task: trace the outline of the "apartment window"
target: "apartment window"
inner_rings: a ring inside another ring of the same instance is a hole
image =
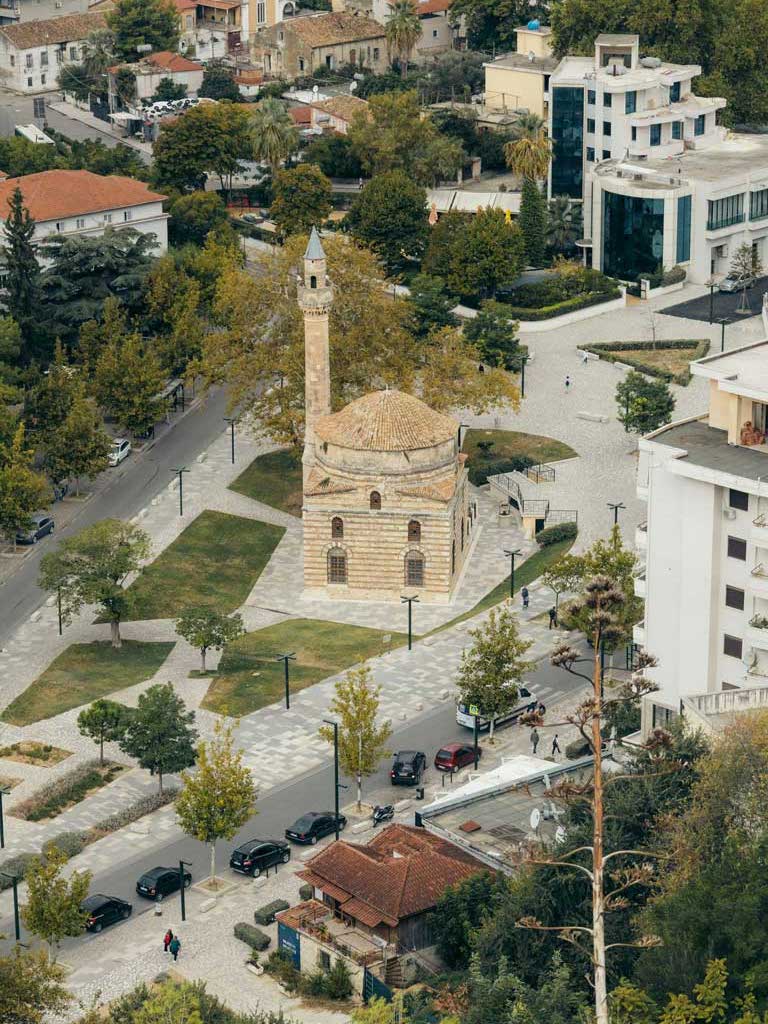
[[[745,492],[731,488],[729,491],[729,507],[745,511],[748,511],[749,505],[749,495]]]
[[[432,32],[432,36],[433,38],[437,38],[438,36],[438,32],[435,28]]]
[[[743,205],[744,195],[739,194],[708,202],[708,213],[707,230],[713,230],[738,224],[743,222],[745,218]]]
[[[604,93],[603,98],[603,106],[606,108],[610,108],[612,105],[612,94]]]
[[[588,90],[587,95],[587,103],[590,105],[595,105],[596,101],[596,92],[593,90]]]
[[[299,68],[299,71],[304,71],[305,69],[305,62],[304,58],[299,58],[298,64]]]
[[[677,201],[677,229],[676,262],[680,264],[690,260],[691,244],[691,195],[679,197]]]
[[[676,712],[670,709],[657,704],[653,704],[652,723],[653,728],[667,729],[674,721],[679,716]]]
[[[759,191],[752,192],[750,196],[750,219],[754,220],[768,217],[768,187]]]
[[[282,42],[284,41],[284,33],[283,31],[279,31],[278,36],[279,41]]]
[[[27,87],[32,87],[33,85],[33,81],[32,77],[28,77],[27,80]]]
[[[69,56],[71,61],[78,61],[78,51],[76,46],[69,46]]]
[[[595,149],[592,147],[586,147],[586,158],[587,162],[595,162]]]
[[[605,148],[602,152],[602,158],[603,160],[607,160],[611,159],[611,151],[609,150],[605,150]]]
[[[45,74],[41,74],[41,85],[45,85],[46,83],[46,76]]]
[[[64,52],[60,49],[55,50],[56,61],[58,65],[63,64],[64,60]]]
[[[102,219],[104,223],[111,223],[112,221],[112,214],[110,213],[106,213],[108,214],[104,214]]]
[[[321,970],[326,971],[330,971],[331,965],[330,954],[324,950],[320,950],[319,955],[318,963]]]
[[[60,233],[63,229],[63,222],[56,222],[55,225],[55,229],[57,233]]]
[[[661,124],[652,124],[650,127],[650,146],[659,146],[661,143]]]
[[[41,67],[47,67],[49,62],[49,55],[47,51],[42,51],[40,55],[40,61]]]
[[[10,55],[10,65],[11,67],[15,67],[15,55]]]
[[[33,55],[28,53],[25,57],[25,65],[27,69],[31,69],[33,66]]]
[[[724,633],[723,644],[723,653],[728,656],[741,659],[743,643],[741,639]]]
[[[415,520],[410,520],[408,526],[408,542],[419,543],[421,540],[421,525],[419,521]]]
[[[266,5],[265,0],[259,0],[256,6],[256,10],[257,22],[261,24],[265,23],[266,19]]]
[[[378,47],[373,48],[373,57],[374,61],[378,61],[380,52]]]
[[[131,220],[132,218],[132,211],[130,210],[126,210],[123,214],[124,221],[127,222]]]
[[[76,228],[79,230],[85,228],[86,222],[85,218],[77,218],[76,223]]]
[[[587,118],[587,133],[595,133],[596,128],[595,127],[595,120],[592,118]]]
[[[746,562],[747,554],[747,542],[743,539],[729,536],[727,543],[727,553],[728,557]]]
[[[676,82],[671,85],[670,90],[670,102],[679,102],[681,94],[681,82]]]
[[[694,136],[701,136],[705,133],[706,121],[705,115],[702,114],[696,117],[694,124]]]
[[[625,113],[630,114],[636,112],[637,95],[636,91],[628,91],[625,95]]]
[[[611,123],[607,121],[603,121],[603,135],[609,137],[610,137],[612,133],[611,128]]]
[[[726,586],[725,593],[725,602],[726,606],[738,610],[743,611],[745,606],[745,594],[744,590],[730,586]]]
[[[672,123],[672,140],[681,140],[683,136],[683,123],[678,121]]]
[[[192,15],[186,15],[186,26],[187,30],[192,30],[194,26],[194,20]]]
[[[425,561],[423,555],[417,551],[409,551],[405,558],[405,586],[422,587],[424,584],[424,579]]]
[[[631,141],[634,141],[633,142],[637,140],[637,127],[632,125],[631,130]]]

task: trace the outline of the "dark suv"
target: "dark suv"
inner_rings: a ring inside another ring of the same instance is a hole
[[[81,910],[87,911],[89,916],[86,921],[86,930],[97,933],[104,927],[121,920],[126,920],[132,914],[132,905],[118,897],[95,894],[86,898],[81,904]]]
[[[401,751],[394,755],[393,763],[390,773],[391,785],[420,785],[426,766],[426,757],[424,752],[410,750]]]
[[[285,832],[286,838],[294,842],[315,845],[318,840],[335,832],[335,816],[333,812],[327,811],[325,812],[309,812],[298,819]],[[339,814],[339,829],[343,830],[347,822],[345,815]]]
[[[229,863],[230,867],[234,870],[246,874],[250,874],[255,878],[259,877],[262,871],[276,864],[289,862],[291,854],[289,844],[283,840],[265,839],[256,838],[243,843],[232,852]]]
[[[143,874],[136,883],[136,892],[140,896],[160,902],[167,896],[175,892],[180,888],[179,881],[179,872],[177,868],[164,867],[158,866]],[[191,883],[191,872],[184,871],[184,887],[188,888]]]

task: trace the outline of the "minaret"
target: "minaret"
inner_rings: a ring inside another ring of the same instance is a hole
[[[305,444],[303,458],[303,476],[305,485],[315,459],[315,441],[314,426],[318,418],[330,414],[329,314],[334,292],[327,281],[326,258],[317,230],[313,227],[304,256],[304,276],[298,287],[298,301],[304,317],[305,339]]]

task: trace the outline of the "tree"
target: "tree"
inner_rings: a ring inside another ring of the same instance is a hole
[[[360,161],[365,172],[371,176],[401,169],[415,184],[432,185],[442,178],[453,176],[463,163],[463,149],[459,141],[441,134],[432,120],[423,117],[415,90],[371,96],[367,110],[355,114],[348,132],[353,152]]]
[[[517,335],[519,324],[509,316],[508,307],[501,303],[489,299],[482,302],[475,318],[466,321],[464,327],[464,336],[479,349],[482,361],[490,366],[519,371],[522,361],[522,356]]]
[[[360,177],[362,171],[361,164],[352,152],[352,144],[347,135],[332,134],[323,136],[314,140],[304,151],[304,162],[316,164],[324,174],[330,178],[345,178],[356,179]]]
[[[176,621],[175,626],[177,633],[201,653],[201,672],[206,673],[206,655],[209,650],[219,650],[245,633],[241,615],[237,614],[229,616],[206,607],[186,610]]]
[[[362,808],[362,780],[375,772],[382,757],[387,755],[386,745],[392,733],[391,724],[387,721],[377,727],[376,720],[379,710],[381,688],[373,683],[371,670],[367,665],[347,671],[344,677],[336,682],[329,711],[339,719],[338,737],[339,763],[345,774],[356,777],[358,813]],[[330,743],[334,743],[334,729],[325,724],[319,731],[320,736]]]
[[[298,147],[298,132],[283,102],[276,98],[268,98],[260,102],[255,108],[251,116],[251,140],[254,158],[269,165],[273,178],[281,162],[289,156]]]
[[[187,243],[202,245],[210,231],[227,222],[228,217],[223,199],[215,192],[196,191],[189,194],[180,196],[171,203],[169,228],[175,242],[180,245]]]
[[[90,400],[81,393],[75,397],[63,423],[57,431],[48,435],[45,448],[45,465],[53,481],[59,481],[70,478],[75,479],[75,493],[79,494],[80,478],[92,479],[108,466],[111,441],[105,430],[100,416]]]
[[[115,95],[120,109],[130,108],[134,105],[137,99],[137,81],[136,74],[131,67],[124,66],[118,67],[114,75],[115,91]]]
[[[561,557],[557,562],[542,574],[540,581],[546,587],[552,590],[555,596],[555,610],[559,609],[559,598],[562,593],[572,592],[577,590],[584,579],[584,569],[583,560],[578,556],[567,554]]]
[[[742,297],[737,312],[749,314],[750,310],[747,293],[751,281],[762,275],[762,264],[756,249],[749,243],[742,243],[736,250],[732,258],[729,274],[740,284],[742,291]]]
[[[67,878],[62,877],[62,870],[68,858],[62,851],[54,847],[48,850],[45,859],[36,858],[31,863],[25,875],[28,902],[21,908],[22,917],[26,926],[32,933],[46,942],[49,948],[49,960],[55,964],[57,949],[63,938],[77,936],[83,933],[89,912],[80,906],[88,894],[91,877],[91,871],[75,871]]]
[[[653,432],[666,423],[670,422],[676,403],[668,385],[664,381],[651,379],[636,371],[632,370],[617,384],[615,398],[619,411],[618,418],[626,430],[642,435]]]
[[[347,221],[354,236],[375,251],[381,258],[389,272],[399,272],[419,259],[423,254],[428,231],[426,192],[400,169],[376,175],[355,199],[347,216]]]
[[[62,615],[68,623],[84,604],[95,604],[99,606],[101,616],[110,622],[113,648],[121,647],[120,623],[131,602],[131,595],[121,586],[127,575],[138,570],[142,561],[148,557],[150,549],[149,536],[134,524],[113,519],[106,519],[85,528],[75,535],[65,538],[56,550],[45,555],[41,562],[39,584],[43,589],[53,593],[61,592]]]
[[[429,920],[438,953],[447,966],[452,969],[463,969],[468,965],[472,951],[472,934],[498,900],[507,892],[508,884],[505,876],[483,871],[445,889],[439,897]]]
[[[52,498],[51,488],[46,478],[32,468],[33,453],[25,447],[25,435],[23,423],[16,427],[11,444],[2,454],[0,462],[0,529],[12,543],[15,551],[17,533],[30,529],[32,513],[49,504]]]
[[[149,322],[156,333],[153,347],[165,373],[175,376],[184,374],[189,364],[200,356],[203,340],[208,326],[201,310],[203,304],[200,284],[168,255],[156,264],[150,279],[147,304],[150,315]]]
[[[448,287],[465,301],[475,301],[493,297],[501,287],[510,285],[518,277],[524,262],[524,241],[522,233],[517,224],[507,222],[502,211],[488,208],[484,210],[479,210],[458,234],[451,248],[447,281]]]
[[[273,199],[270,211],[271,218],[275,223],[282,239],[293,234],[307,234],[313,226],[322,224],[332,210],[332,186],[328,178],[315,165],[302,163],[295,168],[276,171],[273,184]]]
[[[385,24],[385,30],[388,52],[396,56],[400,65],[402,77],[406,77],[410,56],[421,35],[421,23],[413,0],[395,0],[390,5],[390,11]]]
[[[43,952],[25,950],[17,945],[9,954],[0,956],[0,1023],[5,1024],[45,1024],[51,1014],[62,1014],[70,1005],[72,997],[63,984],[65,975],[61,967],[50,963]]]
[[[231,68],[220,60],[208,62],[204,70],[202,83],[197,95],[205,97],[217,100],[229,100],[236,103],[242,103],[243,99]]]
[[[169,102],[185,98],[187,94],[187,89],[186,85],[180,82],[175,82],[171,77],[162,77],[159,82],[156,90],[152,98],[152,102]],[[204,80],[206,73],[204,71]]]
[[[445,327],[455,327],[458,321],[452,310],[455,304],[447,293],[443,279],[425,274],[419,274],[411,281],[409,303],[413,312],[415,335],[420,338],[427,338],[433,329]]]
[[[23,414],[26,430],[35,444],[45,446],[51,437],[61,430],[81,387],[76,371],[69,365],[62,344],[56,341],[52,360],[45,373],[38,373],[36,379],[31,379],[25,392]]]
[[[177,51],[179,36],[179,17],[177,9],[171,0],[116,0],[114,8],[106,14],[108,26],[114,36],[114,49],[120,60],[135,61],[139,52],[138,47],[149,46],[155,51]]]
[[[187,711],[183,701],[175,692],[171,683],[158,684],[151,686],[139,696],[137,706],[128,719],[125,732],[120,742],[121,749],[127,754],[137,759],[139,766],[158,776],[159,792],[163,793],[163,778],[165,774],[179,772],[195,764],[196,756],[194,742],[198,736],[193,726],[195,716],[193,711]]]
[[[106,100],[108,92],[108,68],[115,63],[114,39],[109,29],[100,29],[91,33],[83,42],[81,48],[81,60],[76,64],[66,64],[61,67],[58,78],[59,87],[64,91],[69,93],[82,102],[88,102],[90,94]]]
[[[582,237],[583,226],[581,205],[573,202],[568,196],[553,196],[548,205],[547,216],[546,241],[548,246],[556,252],[569,254],[574,250],[576,241]]]
[[[523,235],[526,261],[529,267],[543,267],[545,260],[545,236],[547,219],[547,207],[546,200],[536,181],[530,178],[524,178],[521,197],[520,212],[518,222]]]
[[[116,420],[135,436],[146,436],[164,413],[164,401],[159,396],[165,382],[165,376],[155,348],[135,332],[124,337],[121,342],[113,342],[102,349],[95,368],[93,385],[94,393],[100,405]]]
[[[123,736],[127,722],[128,710],[125,706],[108,699],[103,698],[95,700],[91,705],[80,712],[77,719],[77,723],[80,734],[89,738],[99,744],[100,756],[100,764],[104,766],[104,742],[118,742]]]
[[[211,885],[216,888],[215,859],[216,842],[220,839],[230,840],[247,822],[254,810],[255,794],[251,772],[242,762],[242,751],[234,749],[232,728],[217,720],[211,742],[202,741],[198,744],[196,769],[193,774],[182,772],[182,789],[176,800],[176,813],[182,829],[190,835],[210,846]]]
[[[33,240],[35,228],[35,222],[24,205],[21,189],[17,186],[8,202],[9,211],[4,223],[4,243],[0,249],[6,273],[5,284],[5,303],[8,313],[19,326],[24,343],[24,361],[28,362],[32,354],[30,350],[33,333],[33,322],[37,313],[40,293],[40,267],[37,257],[37,247]]]
[[[494,743],[494,719],[514,707],[518,699],[522,677],[533,665],[523,657],[533,642],[521,637],[517,620],[509,608],[492,609],[487,620],[468,634],[473,638],[472,646],[463,650],[457,681],[461,703],[468,705],[477,705],[483,718],[490,719],[490,741]]]
[[[546,177],[551,157],[551,145],[542,128],[536,135],[526,134],[505,144],[505,154],[508,164],[512,170],[523,178],[537,181]]]
[[[240,106],[228,103],[194,105],[181,116],[167,120],[161,127],[160,134],[153,147],[154,177],[159,187],[188,192],[204,189],[208,174],[218,175],[223,190],[230,190],[232,177],[242,168],[243,162],[255,158],[251,133],[251,115]]]
[[[457,24],[461,18],[466,19],[468,45],[473,49],[489,52],[495,47],[497,52],[516,48],[514,27],[524,23],[532,17],[546,13],[537,5],[530,5],[528,0],[456,0],[451,9],[451,17]]]

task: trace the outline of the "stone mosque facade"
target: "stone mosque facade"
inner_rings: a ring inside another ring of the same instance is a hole
[[[298,288],[298,301],[304,317],[306,413],[303,482],[304,583],[306,596],[346,600],[395,601],[404,595],[417,595],[422,602],[447,603],[452,600],[468,551],[477,513],[470,501],[465,458],[459,451],[459,424],[453,418],[434,411],[418,398],[395,390],[372,391],[331,414],[329,347],[329,316],[334,294],[327,276],[325,255],[318,233],[313,229],[304,258],[304,274]]]

